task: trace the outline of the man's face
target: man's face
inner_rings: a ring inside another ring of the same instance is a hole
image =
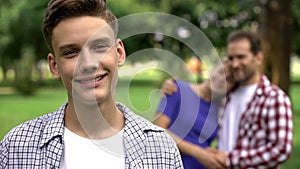
[[[61,79],[68,92],[69,101],[75,98],[88,103],[93,101],[102,102],[107,98],[112,98],[117,79],[117,71],[118,65],[122,65],[125,60],[125,51],[122,42],[119,40],[116,41],[112,30],[105,20],[97,17],[84,16],[82,17],[77,17],[61,21],[53,30],[52,43],[54,53],[48,55],[48,59],[50,70],[54,77]]]
[[[233,75],[235,81],[242,85],[252,84],[256,79],[255,80],[255,75],[258,71],[259,66],[261,63],[261,53],[255,55],[251,52],[250,48],[250,44],[248,40],[246,39],[241,39],[229,43],[227,47],[228,58],[230,67],[232,69]]]

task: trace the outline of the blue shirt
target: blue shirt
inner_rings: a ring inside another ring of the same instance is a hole
[[[66,104],[63,104],[57,111],[37,118],[24,123],[16,127],[8,133],[0,143],[0,168],[3,169],[27,168],[34,169],[50,169],[54,168],[58,169],[63,155],[64,143],[63,135],[64,131],[64,113],[66,108]],[[123,137],[125,153],[125,169],[152,168],[165,168],[172,169],[183,168],[179,152],[174,141],[172,139],[164,130],[154,125],[148,121],[136,115],[123,105],[118,103],[117,106],[120,111],[124,113],[125,121],[124,132]],[[99,159],[99,165],[101,168],[101,161],[106,159]]]
[[[166,98],[162,99],[158,107],[158,112],[161,112],[170,118],[171,122],[169,126],[169,130],[178,136],[186,141],[193,143],[204,148],[210,146],[212,140],[216,137],[218,124],[218,104],[212,104],[204,100],[197,95],[190,86],[190,84],[182,81],[177,81],[176,84],[178,88],[178,91],[172,95],[167,95]],[[187,155],[181,154],[184,166],[185,169],[205,169],[205,167],[199,163],[196,159],[192,157]]]

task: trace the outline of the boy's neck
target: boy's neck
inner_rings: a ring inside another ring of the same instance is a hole
[[[110,103],[94,105],[88,105],[80,103],[76,103],[76,107],[73,103],[69,103],[66,109],[65,116],[65,126],[71,131],[78,135],[86,138],[95,139],[101,139],[110,137],[118,133],[124,126],[125,120],[121,111],[116,107],[115,103]]]

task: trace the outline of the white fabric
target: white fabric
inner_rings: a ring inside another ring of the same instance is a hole
[[[219,149],[227,152],[233,150],[236,144],[237,137],[238,133],[238,129],[240,124],[240,120],[242,116],[245,111],[248,104],[251,100],[254,95],[256,89],[258,85],[259,84],[253,84],[245,86],[240,86],[234,91],[230,94],[230,100],[227,104],[224,110],[223,118],[221,122],[222,127],[220,132],[218,146]]]
[[[82,168],[93,169],[105,168],[118,169],[125,168],[125,158],[123,142],[123,136],[122,138],[123,129],[117,134],[109,138],[98,140],[93,140],[81,137],[76,134],[65,128],[64,137],[64,141],[65,147],[61,163],[60,164],[60,169],[84,169]]]

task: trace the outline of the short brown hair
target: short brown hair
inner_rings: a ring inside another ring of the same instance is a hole
[[[255,55],[259,52],[261,51],[260,40],[257,35],[249,31],[239,30],[238,31],[234,31],[231,33],[230,34],[227,39],[227,44],[228,44],[235,41],[243,39],[247,39],[248,40],[250,44],[250,48],[251,52]]]
[[[115,34],[116,37],[118,33],[118,25],[116,16],[108,9],[106,4],[106,0],[51,0],[48,4],[44,18],[43,25],[42,29],[44,37],[48,46],[51,51],[52,52],[53,52],[52,41],[52,36],[54,28],[58,25],[58,23],[66,19],[83,16],[94,16],[99,17],[109,23],[113,30]]]

